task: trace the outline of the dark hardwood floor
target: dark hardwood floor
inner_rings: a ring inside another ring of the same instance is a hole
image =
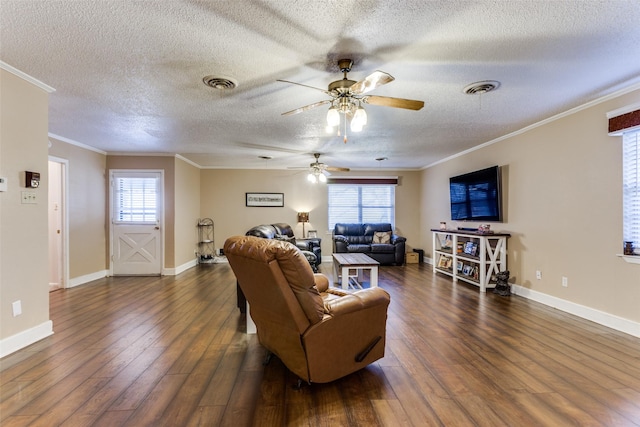
[[[56,291],[49,296],[55,335],[0,360],[0,424],[4,426],[221,426],[469,426],[640,426],[640,340],[516,296],[503,297],[433,275],[427,264],[380,268],[380,285],[392,295],[388,316],[386,357],[363,370],[329,384],[313,384],[297,391],[291,387],[297,379],[276,359],[263,368],[264,353],[255,336],[244,334],[244,319],[235,306],[235,279],[227,263],[196,267],[175,277],[147,278],[106,278],[72,289]],[[331,265],[323,265],[322,270],[331,275]]]

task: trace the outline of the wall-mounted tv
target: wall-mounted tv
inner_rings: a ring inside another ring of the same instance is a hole
[[[477,221],[498,222],[502,222],[501,195],[501,175],[499,166],[495,166],[453,177],[450,178],[450,195],[451,219],[461,221]]]

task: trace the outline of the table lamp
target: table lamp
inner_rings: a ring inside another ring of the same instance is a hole
[[[299,224],[301,221],[303,229],[302,237],[305,238],[305,223],[309,222],[309,212],[299,212],[297,213],[297,217]]]

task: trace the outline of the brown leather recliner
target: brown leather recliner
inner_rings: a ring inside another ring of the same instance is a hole
[[[306,382],[326,383],[356,371],[383,357],[385,346],[387,309],[390,301],[389,293],[380,288],[364,289],[351,294],[330,287],[326,276],[314,272],[298,248],[288,242],[264,239],[251,236],[234,236],[225,241],[224,252],[249,303],[251,316],[256,326],[260,343],[269,351],[279,357],[289,370]]]

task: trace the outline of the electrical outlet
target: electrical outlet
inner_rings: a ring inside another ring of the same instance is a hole
[[[540,270],[536,270],[536,278],[537,280],[541,280],[542,277],[541,272]]]
[[[563,276],[562,279],[562,286],[564,287],[568,287],[568,278],[565,276]]]
[[[12,303],[13,317],[16,317],[22,314],[21,301],[22,300],[18,300]]]

